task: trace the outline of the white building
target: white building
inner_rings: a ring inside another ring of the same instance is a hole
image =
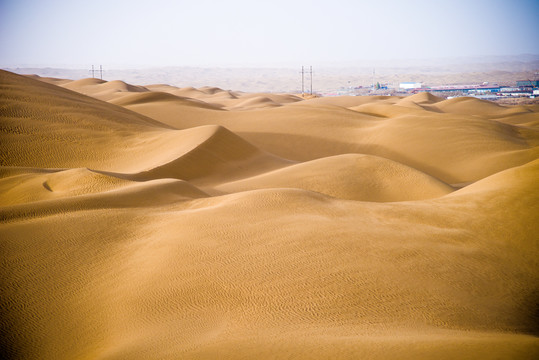
[[[421,83],[413,82],[402,82],[401,84],[400,82],[399,88],[404,89],[415,89],[423,87]]]

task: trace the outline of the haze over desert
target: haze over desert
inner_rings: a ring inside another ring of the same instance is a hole
[[[523,80],[535,85],[537,2],[453,1],[367,2],[279,1],[266,4],[236,0],[228,2],[186,1],[42,2],[27,0],[0,2],[0,86],[0,359],[539,359],[539,106],[533,92],[537,85],[527,86],[530,98],[513,105],[467,96],[444,98],[423,90],[408,96],[387,96],[376,93],[369,64],[378,64],[378,79],[464,83]],[[348,80],[351,72],[371,96],[320,96]],[[470,72],[440,64],[431,59],[451,56],[479,59]],[[315,62],[314,94],[299,91],[301,66],[309,66]],[[88,76],[88,67],[102,62],[125,64],[121,71]],[[331,71],[318,65],[334,61],[355,65]],[[142,62],[153,68],[152,74],[141,68],[128,67]],[[510,61],[486,62],[491,54]],[[384,66],[394,60],[411,68]],[[354,72],[367,63],[368,73]],[[292,67],[269,65],[284,61]]]

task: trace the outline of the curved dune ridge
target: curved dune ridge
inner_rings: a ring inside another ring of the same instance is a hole
[[[381,202],[415,200],[439,197],[454,191],[452,187],[428,175],[393,161],[368,155],[347,154],[315,160],[277,170],[250,178],[220,185],[217,189],[230,192],[279,187],[288,188],[299,188],[317,192],[343,199]]]
[[[108,102],[110,103],[121,106],[137,105],[151,103],[155,104],[157,102],[175,102],[180,105],[196,107],[208,109],[219,109],[219,107],[208,104],[200,100],[172,95],[172,94],[164,92],[154,92],[140,93],[130,93],[123,96],[112,99]]]
[[[418,93],[404,98],[397,103],[399,103],[406,102],[404,101],[413,102],[417,104],[431,104],[440,102],[444,100],[444,99],[436,96],[429,93],[421,92],[423,93]]]
[[[124,95],[127,93],[135,93],[148,92],[149,90],[142,86],[137,86],[131,85],[119,80],[108,81],[92,78],[87,79],[83,79],[69,82],[59,85],[65,88],[79,92],[83,94],[88,95],[100,100],[108,101]]]
[[[71,81],[63,86],[64,88],[73,89],[77,89],[83,87],[96,85],[100,85],[106,83],[106,81],[100,79],[94,78],[87,78],[83,79]]]
[[[270,107],[274,107],[279,106],[281,105],[277,103],[272,100],[268,97],[262,96],[258,96],[256,97],[250,98],[243,101],[235,105],[235,108],[239,108],[250,109],[255,108]]]
[[[536,359],[539,355],[537,305],[539,285],[539,220],[539,107],[531,105],[503,106],[471,98],[445,100],[423,93],[407,97],[347,97],[302,99],[288,94],[250,94],[215,88],[179,88],[165,84],[136,86],[117,81],[86,79],[74,81],[22,76],[0,71],[0,331],[0,356],[6,359],[268,359],[283,358],[306,359]]]
[[[68,197],[91,193],[102,192],[128,185],[132,182],[126,180],[107,176],[99,173],[93,172],[88,169],[84,168],[61,170],[46,170],[27,168],[23,168],[20,174],[5,177],[0,180],[0,202],[7,205],[37,201],[61,197]],[[9,168],[4,168],[7,174],[9,174]]]
[[[131,177],[139,179],[175,178],[196,181],[210,181],[214,179],[222,180],[244,176],[248,176],[280,167],[290,162],[264,152],[258,149],[222,126],[208,125],[186,130],[181,133],[182,142],[181,146],[177,146],[171,159],[169,155],[164,155],[159,162],[153,157],[151,165],[144,165],[137,163],[138,167],[136,173],[132,173]]]
[[[102,84],[101,85],[102,88],[107,89],[111,89],[119,91],[138,92],[146,92],[149,90],[141,86],[137,86],[131,85],[119,80],[114,80],[112,81],[108,81]]]
[[[489,115],[499,113],[507,110],[508,109],[492,102],[473,98],[468,98],[462,97],[460,98],[456,98],[450,99],[437,103],[437,107],[443,111],[453,113],[459,114],[478,115]]]

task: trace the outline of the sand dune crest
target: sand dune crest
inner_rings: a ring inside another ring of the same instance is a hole
[[[180,152],[171,159],[162,164],[157,165],[147,169],[142,169],[132,176],[136,179],[174,178],[186,180],[196,180],[210,183],[216,174],[219,179],[232,179],[274,169],[289,163],[285,160],[264,152],[258,149],[230,131],[220,126],[203,126],[183,131],[188,132],[187,136],[182,134],[184,138],[188,137],[196,141],[182,144]]]
[[[234,192],[264,188],[298,188],[318,192],[342,199],[383,202],[425,199],[433,197],[439,197],[454,191],[450,186],[440,181],[418,171],[386,159],[364,155],[349,154],[315,160],[291,166],[260,175],[255,177],[221,185],[216,189],[228,192]]]
[[[185,98],[173,95],[168,93],[162,92],[157,92],[152,92],[131,94],[127,94],[121,97],[113,99],[108,102],[110,103],[121,106],[139,105],[142,104],[160,102],[174,102],[179,105],[196,107],[208,109],[218,110],[219,107],[202,102],[204,101],[189,98]]]

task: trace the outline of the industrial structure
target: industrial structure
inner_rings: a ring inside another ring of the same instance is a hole
[[[405,90],[418,89],[422,87],[422,83],[418,82],[401,82],[399,86],[399,88]]]
[[[494,99],[508,97],[528,97],[533,98],[537,95],[539,88],[539,81],[531,80],[523,80],[521,81],[517,81],[517,86],[503,86],[496,84],[482,83],[484,84],[462,85],[449,85],[411,88],[407,91],[411,93],[428,92],[444,97],[467,96],[472,96],[489,99]]]

